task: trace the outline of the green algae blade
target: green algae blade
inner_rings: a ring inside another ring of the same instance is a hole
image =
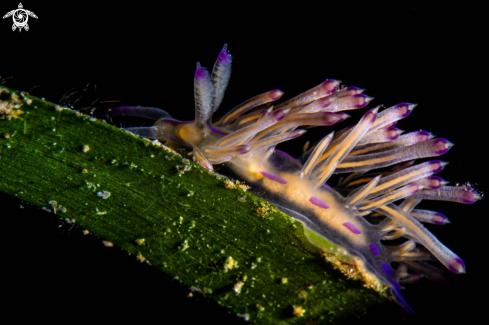
[[[134,255],[140,260],[148,263],[174,277],[216,303],[256,324],[299,324],[348,322],[369,317],[373,310],[390,310],[390,314],[397,314],[398,307],[385,295],[364,287],[360,281],[349,280],[322,257],[322,251],[307,240],[302,224],[285,215],[266,202],[243,190],[240,186],[189,161],[158,143],[142,139],[108,124],[66,108],[2,87],[0,93],[0,191],[4,193],[40,207],[89,231]]]

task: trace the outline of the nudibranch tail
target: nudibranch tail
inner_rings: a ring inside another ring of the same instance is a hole
[[[424,227],[422,223],[441,225],[450,223],[447,217],[439,212],[414,208],[423,200],[449,201],[469,204],[481,199],[477,191],[467,186],[447,186],[448,182],[435,175],[446,166],[446,162],[434,160],[414,164],[414,160],[443,155],[454,145],[423,130],[406,133],[395,127],[398,121],[410,115],[416,104],[401,103],[382,110],[378,106],[366,112],[357,124],[328,134],[317,145],[310,147],[298,160],[276,149],[276,145],[304,134],[298,127],[329,126],[340,123],[349,116],[342,111],[364,108],[373,98],[363,94],[364,90],[356,87],[340,87],[340,80],[329,79],[309,90],[280,104],[270,106],[284,95],[277,89],[258,95],[239,105],[213,123],[212,116],[222,101],[230,76],[232,58],[225,45],[219,55],[211,74],[198,63],[195,74],[195,120],[185,122],[174,120],[165,112],[154,108],[124,107],[113,109],[108,115],[135,115],[157,120],[153,127],[138,127],[125,129],[139,135],[162,140],[172,147],[192,146],[194,160],[211,170],[213,165],[225,163],[223,170],[246,181],[257,195],[273,203],[286,214],[303,223],[306,228],[353,256],[359,269],[389,287],[397,302],[412,312],[400,293],[403,285],[416,282],[425,277],[438,281],[444,281],[443,272],[430,263],[438,261],[453,273],[465,273],[465,263]],[[332,174],[347,173],[334,188],[326,184]]]

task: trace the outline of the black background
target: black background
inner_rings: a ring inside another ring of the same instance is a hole
[[[209,3],[204,5],[145,2],[115,3],[79,2],[54,3],[38,2],[23,2],[24,8],[33,11],[40,19],[29,18],[30,31],[11,32],[12,18],[0,20],[0,75],[8,80],[5,85],[57,103],[70,90],[86,91],[74,107],[80,109],[90,106],[94,100],[121,102],[97,104],[97,110],[122,104],[161,107],[178,119],[191,119],[193,115],[193,76],[196,60],[211,68],[223,44],[227,43],[234,58],[231,82],[218,115],[256,94],[277,88],[285,92],[284,100],[318,84],[327,78],[341,79],[344,84],[366,88],[365,93],[376,98],[369,107],[383,103],[388,106],[405,101],[420,104],[410,116],[397,125],[406,132],[422,129],[448,139],[456,144],[442,159],[451,163],[438,175],[449,181],[478,183],[482,191],[487,185],[487,164],[482,158],[486,149],[487,74],[484,25],[478,14],[483,9],[460,4],[456,7],[428,5],[410,1],[388,6],[320,3],[296,2],[292,7],[279,2],[272,5],[230,4]],[[155,268],[141,264],[118,248],[105,248],[96,236],[83,236],[80,230],[61,223],[52,215],[25,204],[21,210],[16,199],[0,194],[2,242],[3,315],[32,320],[57,319],[68,321],[75,319],[131,320],[143,322],[152,319],[162,323],[188,323],[197,321],[218,324],[241,323],[240,319],[201,297],[187,298],[188,288],[175,282]],[[423,207],[446,213],[453,225],[428,227],[442,242],[465,260],[468,275],[450,275],[451,284],[437,284],[425,281],[409,286],[404,292],[407,301],[420,317],[409,322],[476,321],[484,312],[487,288],[486,245],[487,219],[486,204],[485,200],[471,205],[431,201]],[[297,154],[305,140],[301,138],[281,149]],[[1,15],[17,7],[17,1],[1,1]],[[303,137],[318,140],[327,131],[314,129]],[[357,112],[345,125],[353,123],[363,112]],[[377,318],[378,323],[388,323],[388,319]]]

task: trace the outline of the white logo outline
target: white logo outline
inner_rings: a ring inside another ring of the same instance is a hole
[[[20,33],[23,27],[27,32],[29,29],[29,27],[27,23],[28,21],[28,17],[30,16],[37,19],[38,17],[31,11],[23,9],[23,4],[19,2],[18,9],[16,9],[12,10],[3,16],[3,19],[7,18],[11,16],[12,16],[14,24],[12,26],[12,31],[14,31],[18,28]]]

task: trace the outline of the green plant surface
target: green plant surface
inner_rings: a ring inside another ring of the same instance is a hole
[[[374,310],[383,309],[397,312],[398,307],[384,294],[364,287],[360,281],[348,279],[320,256],[322,251],[307,240],[302,224],[279,211],[268,203],[243,190],[240,186],[189,161],[158,143],[143,139],[108,124],[72,110],[3,87],[0,91],[0,191],[55,213],[59,217],[84,228],[111,243],[136,256],[140,261],[149,263],[224,307],[256,324],[296,324],[333,323],[366,317]]]

